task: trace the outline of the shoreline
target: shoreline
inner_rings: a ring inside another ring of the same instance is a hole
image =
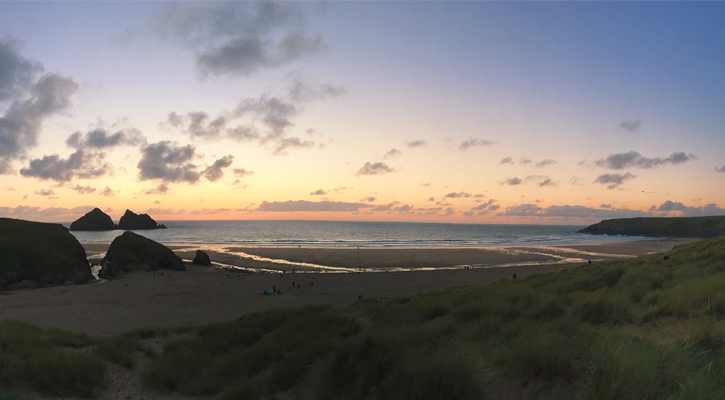
[[[22,284],[1,290],[0,319],[12,319],[45,327],[53,327],[96,335],[113,335],[143,327],[176,327],[234,320],[242,315],[283,307],[297,307],[313,304],[327,304],[344,307],[358,301],[359,297],[396,297],[463,286],[491,284],[503,279],[555,272],[562,268],[574,268],[585,264],[581,262],[529,266],[521,265],[528,258],[553,259],[552,254],[564,257],[575,251],[599,250],[603,253],[616,250],[620,257],[632,257],[637,253],[648,254],[655,242],[646,242],[633,247],[631,242],[607,247],[584,245],[579,249],[564,248],[542,249],[536,247],[507,249],[508,253],[475,250],[439,249],[381,249],[365,252],[367,259],[351,259],[350,255],[358,250],[343,249],[308,249],[297,257],[312,256],[338,262],[393,265],[403,263],[415,263],[422,259],[428,262],[461,265],[460,261],[478,255],[497,257],[514,265],[501,268],[450,268],[431,270],[392,271],[384,268],[368,268],[382,273],[282,273],[232,273],[227,269],[216,267],[202,267],[187,263],[187,271],[133,272],[113,280],[80,285],[67,284],[43,288],[31,288]],[[673,240],[657,244],[663,251],[687,241]],[[264,296],[261,291],[275,287],[282,291],[282,295]],[[248,264],[248,260],[226,253],[233,263]],[[100,253],[105,248],[96,244],[87,247],[88,252]],[[216,256],[210,253],[213,262],[222,262]],[[275,252],[282,249],[256,249]]]

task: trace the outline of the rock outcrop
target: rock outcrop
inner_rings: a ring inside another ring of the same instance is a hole
[[[175,255],[171,250],[159,243],[132,232],[127,231],[114,239],[101,263],[102,267],[97,275],[102,279],[112,279],[118,275],[135,271],[150,271],[162,269],[185,271],[185,266],[181,258]]]
[[[615,235],[634,236],[659,237],[711,238],[725,234],[725,216],[710,216],[708,217],[685,217],[663,218],[638,218],[605,220],[578,231],[582,233]]]
[[[211,262],[209,257],[208,254],[200,250],[197,250],[196,253],[194,260],[192,262],[193,264],[203,266],[211,266]]]
[[[121,218],[118,225],[118,229],[129,230],[137,230],[160,229],[167,229],[163,224],[158,224],[147,214],[136,214],[130,210],[126,210],[125,214]]]
[[[70,226],[70,231],[95,231],[114,230],[119,228],[112,220],[110,216],[106,214],[98,208],[94,208],[94,209],[72,223]]]
[[[75,237],[64,226],[57,224],[35,222],[5,218],[0,218],[0,286],[5,286],[25,280],[30,280],[42,285],[60,284],[70,281],[78,284],[85,283],[93,279],[90,266],[84,249]]]

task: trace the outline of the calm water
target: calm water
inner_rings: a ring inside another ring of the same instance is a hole
[[[637,240],[643,237],[620,237],[598,236],[575,233],[585,226],[529,225],[487,225],[385,222],[306,221],[158,221],[168,226],[167,230],[149,230],[136,232],[144,236],[164,244],[214,244],[248,246],[316,247],[481,247],[519,245],[547,245],[598,242],[610,240]],[[81,243],[110,243],[122,230],[98,232],[72,232]]]

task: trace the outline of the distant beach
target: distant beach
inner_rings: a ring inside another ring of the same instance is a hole
[[[187,272],[139,272],[123,275],[117,280],[81,285],[69,284],[39,289],[24,287],[11,287],[4,291],[0,316],[40,325],[103,335],[117,334],[137,327],[154,326],[179,326],[231,320],[248,313],[280,307],[293,307],[311,304],[347,305],[357,301],[359,296],[370,297],[408,295],[459,286],[492,283],[499,280],[557,271],[561,268],[573,268],[582,264],[584,259],[603,260],[634,256],[669,250],[676,245],[695,241],[691,239],[667,239],[661,240],[627,241],[571,245],[473,249],[398,249],[260,248],[231,248],[228,252],[208,251],[215,267],[200,267],[187,262]],[[247,258],[234,254],[238,250],[258,257],[328,266],[350,270],[345,273],[322,273],[318,268],[304,274],[290,264]],[[98,261],[110,244],[84,244],[91,259]],[[170,246],[187,261],[192,258],[193,251],[189,246]],[[281,291],[282,295],[262,296],[262,290],[274,287]],[[243,267],[271,273],[244,273],[231,267]],[[195,246],[193,250],[212,247],[222,250],[223,246]],[[356,273],[356,266],[362,266],[365,272]],[[371,273],[367,271],[393,271],[384,273]],[[281,268],[285,273],[270,272]]]

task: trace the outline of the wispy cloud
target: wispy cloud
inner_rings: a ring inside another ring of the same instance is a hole
[[[506,164],[514,164],[512,157],[508,156],[504,158],[499,162],[499,165]]]
[[[394,158],[399,156],[402,155],[402,151],[399,150],[395,148],[394,148],[390,150],[383,156],[383,159]]]
[[[637,176],[628,172],[624,174],[603,174],[599,176],[595,179],[594,183],[606,184],[608,189],[614,189],[618,187],[628,180],[634,179]]]
[[[522,181],[520,178],[516,177],[512,178],[508,178],[501,182],[498,182],[502,185],[506,185],[513,186],[519,185],[523,182]]]
[[[372,208],[373,206],[369,204],[359,203],[353,203],[334,201],[324,201],[316,202],[301,200],[296,201],[272,202],[265,201],[256,208],[256,211],[275,212],[342,212],[355,211],[367,208]]]
[[[459,147],[460,150],[463,151],[473,147],[488,146],[495,144],[493,141],[484,139],[483,139],[470,138],[460,144]]]
[[[359,176],[368,175],[378,175],[390,173],[395,172],[395,169],[389,166],[383,162],[377,162],[373,163],[367,162],[354,174]]]
[[[552,159],[546,159],[536,164],[536,167],[543,167],[551,165],[556,164],[556,161]]]
[[[693,154],[687,154],[683,152],[678,152],[672,153],[668,158],[659,158],[661,157],[651,158],[645,157],[635,151],[631,151],[627,153],[622,153],[610,154],[607,158],[598,160],[595,163],[597,166],[615,170],[619,170],[627,168],[634,168],[649,169],[655,167],[667,165],[675,165],[684,163],[688,161],[697,159],[697,156]]]
[[[414,148],[423,147],[427,146],[427,141],[423,140],[413,140],[415,141],[406,142],[406,145],[410,148]]]
[[[625,120],[619,123],[618,127],[621,130],[629,132],[635,132],[639,131],[642,124],[642,120],[641,119],[637,119],[635,120]]]

